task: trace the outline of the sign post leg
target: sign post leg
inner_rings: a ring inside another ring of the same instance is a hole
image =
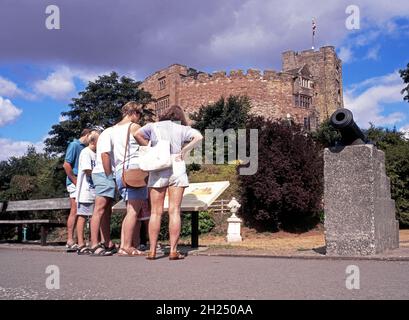
[[[191,247],[194,248],[198,248],[199,246],[199,213],[196,211],[191,213]]]

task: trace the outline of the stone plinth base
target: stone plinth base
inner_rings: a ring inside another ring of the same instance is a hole
[[[324,190],[325,228],[326,251],[327,255],[358,256],[378,254],[388,249],[394,249],[399,247],[399,226],[395,216],[395,202],[391,199],[390,188],[390,181],[385,172],[385,154],[372,145],[357,145],[340,148],[326,149],[324,153]]]

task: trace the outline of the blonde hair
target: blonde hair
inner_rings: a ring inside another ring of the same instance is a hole
[[[93,130],[89,133],[88,138],[88,143],[91,144],[89,143],[94,143],[94,145],[97,141],[100,134],[100,131],[98,130]]]
[[[131,116],[137,114],[142,114],[142,108],[143,108],[142,104],[138,103],[134,101],[130,101],[123,106],[121,110],[124,117],[127,116]]]

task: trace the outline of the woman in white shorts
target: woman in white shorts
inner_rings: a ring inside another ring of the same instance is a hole
[[[153,147],[158,141],[155,131],[159,133],[161,139],[170,141],[172,160],[173,158],[173,167],[151,173],[150,171],[148,184],[151,207],[151,215],[149,225],[149,233],[150,251],[146,259],[155,260],[156,256],[157,241],[160,230],[161,219],[164,209],[164,201],[167,190],[169,197],[169,219],[170,251],[169,260],[176,260],[183,259],[184,255],[177,251],[177,244],[179,239],[181,227],[180,208],[183,196],[184,190],[189,184],[185,168],[181,170],[180,167],[185,165],[183,161],[196,144],[200,143],[203,138],[200,132],[187,125],[187,121],[183,111],[180,106],[172,106],[160,117],[160,121],[156,123],[150,123],[139,129],[136,133],[135,137],[140,145],[147,145],[150,140]],[[173,171],[178,166],[178,172]]]

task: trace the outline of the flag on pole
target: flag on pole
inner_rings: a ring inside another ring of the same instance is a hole
[[[317,26],[314,18],[312,21],[312,28],[313,36],[315,36]]]

